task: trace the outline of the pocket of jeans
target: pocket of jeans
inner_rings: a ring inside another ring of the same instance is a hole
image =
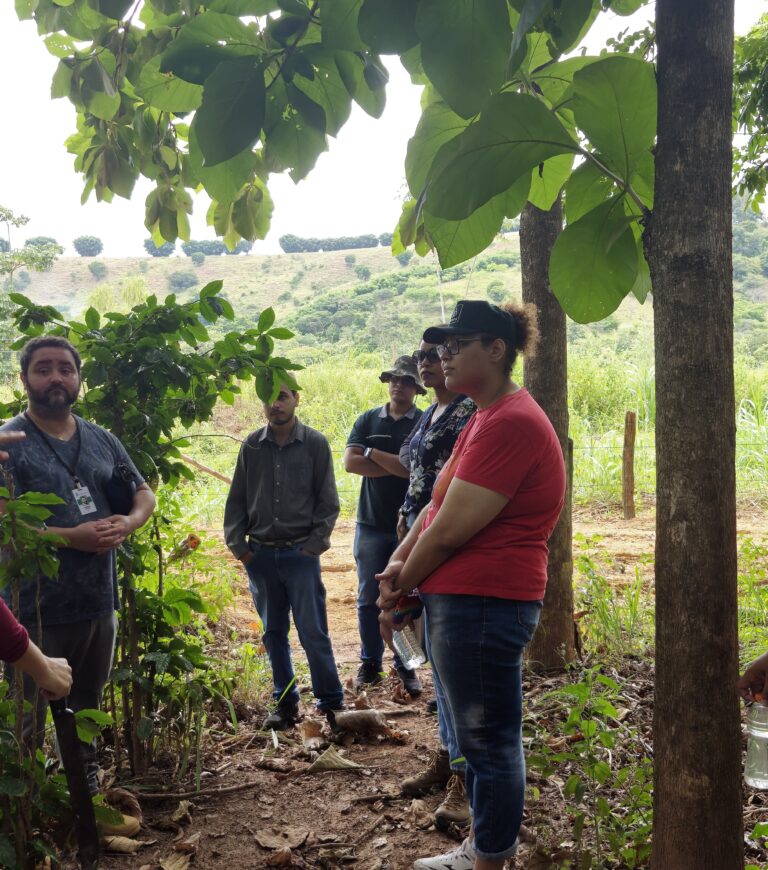
[[[537,601],[519,602],[517,608],[518,620],[518,624],[529,631],[532,636],[538,625],[540,620],[542,609],[542,603]]]

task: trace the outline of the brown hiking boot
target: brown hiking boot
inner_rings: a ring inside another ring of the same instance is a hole
[[[406,779],[401,784],[401,792],[406,795],[418,797],[426,793],[435,787],[444,787],[451,777],[451,770],[447,750],[441,749],[436,752],[430,751],[428,766],[420,773]]]
[[[464,777],[463,773],[454,773],[448,782],[446,792],[446,797],[435,811],[435,824],[438,829],[445,830],[451,824],[463,827],[470,824],[470,812],[468,800],[465,788]]]

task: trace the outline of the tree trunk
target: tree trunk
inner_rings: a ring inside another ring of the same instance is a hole
[[[735,439],[733,356],[731,225],[731,104],[733,41],[733,0],[658,0],[656,6],[658,101],[659,108],[654,211],[644,239],[653,283],[657,398],[656,655],[654,831],[652,865],[656,870],[741,870],[743,863],[740,727],[736,682],[738,674],[736,568]]]
[[[520,236],[523,300],[536,306],[542,340],[535,356],[525,362],[524,375],[525,385],[550,419],[560,441],[569,471],[565,505],[549,542],[548,582],[541,622],[528,651],[528,663],[538,671],[549,671],[561,669],[575,658],[575,632],[573,616],[572,555],[571,467],[568,433],[569,421],[567,398],[567,340],[565,315],[549,286],[548,265],[552,248],[562,228],[561,204],[559,199],[550,211],[545,212],[530,204],[526,205],[521,215]]]

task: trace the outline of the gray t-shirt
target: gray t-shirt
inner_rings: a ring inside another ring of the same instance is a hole
[[[124,463],[135,473],[137,486],[144,482],[119,440],[101,427],[77,417],[78,434],[68,442],[42,435],[25,416],[19,415],[0,428],[0,432],[18,430],[27,432],[24,441],[4,447],[10,457],[5,466],[11,472],[16,493],[33,491],[56,494],[64,500],[63,504],[48,506],[53,515],[47,521],[48,526],[68,528],[109,516],[114,513],[105,497],[104,486],[111,479],[116,463]],[[119,607],[114,551],[102,555],[61,547],[58,551],[60,562],[58,580],[52,581],[40,576],[40,605],[42,625],[66,624],[93,619],[109,614]],[[25,583],[21,591],[20,620],[27,628],[36,624],[36,583]],[[82,515],[73,495],[74,481],[69,469],[74,470],[81,486],[88,488],[96,510]],[[10,588],[2,590],[2,597],[10,604]]]

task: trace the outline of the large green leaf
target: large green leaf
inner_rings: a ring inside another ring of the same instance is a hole
[[[99,0],[98,5],[99,11],[107,17],[112,19],[121,20],[133,4],[132,0]]]
[[[471,118],[481,110],[488,99],[504,83],[511,29],[506,0],[420,0],[416,16],[416,26],[421,42],[421,56],[424,70],[445,101],[461,116]]]
[[[525,0],[519,6],[520,13],[509,52],[507,76],[511,77],[521,65],[529,52],[526,45],[526,38],[529,32],[535,24],[548,4],[550,0]]]
[[[445,165],[430,184],[427,194],[427,207],[432,214],[454,220],[466,217],[494,196],[510,187],[524,174],[529,174],[535,166],[558,154],[578,151],[578,145],[568,132],[540,101],[528,95],[506,92],[493,97],[477,123],[473,123],[458,138],[459,149],[451,161]]]
[[[232,202],[253,173],[256,162],[256,155],[249,149],[244,150],[230,159],[213,166],[204,165],[202,152],[198,141],[197,130],[198,119],[194,119],[190,129],[189,145],[190,167],[194,175],[203,186],[211,198],[221,202]]]
[[[595,208],[611,196],[614,189],[612,181],[590,160],[586,160],[572,173],[565,187],[565,213],[567,221],[570,225]]]
[[[233,48],[216,45],[206,45],[179,37],[169,44],[161,56],[160,65],[160,73],[172,73],[179,78],[191,83],[202,85],[222,61],[234,59],[239,55]]]
[[[422,114],[413,137],[409,140],[405,161],[405,170],[407,182],[412,195],[417,198],[424,189],[436,154],[444,144],[457,136],[466,129],[468,122],[457,114],[444,102],[438,101],[429,104]]]
[[[221,63],[206,81],[202,103],[195,116],[196,133],[206,166],[214,166],[230,159],[245,149],[253,146],[260,134],[264,120],[265,108],[265,88],[263,70],[254,57],[247,57]]]
[[[533,170],[528,198],[531,203],[543,211],[551,209],[565,183],[571,174],[574,158],[574,154],[566,153],[549,158]]]
[[[210,10],[196,15],[182,28],[179,34],[180,39],[193,41],[205,45],[211,45],[226,46],[246,54],[252,54],[254,49],[264,48],[262,38],[256,29],[232,15]]]
[[[320,153],[327,150],[327,140],[325,134],[306,119],[298,108],[288,102],[288,95],[285,84],[279,79],[275,79],[270,87],[267,97],[267,116],[265,124],[265,159],[270,170],[280,172],[287,169],[293,181],[297,182],[306,177],[314,166]]]
[[[137,95],[148,104],[163,111],[181,113],[195,110],[200,106],[202,99],[202,87],[179,78],[170,73],[160,73],[160,57],[156,56],[143,65],[136,88]]]
[[[372,51],[381,54],[401,54],[418,44],[419,39],[415,22],[417,4],[412,0],[363,0],[358,17],[358,26],[360,34]]]
[[[370,115],[375,118],[381,117],[386,104],[386,95],[385,88],[387,72],[377,57],[368,57],[358,52],[336,52],[335,59],[336,65],[342,80],[350,96]],[[377,71],[375,76],[369,71],[374,67]],[[372,88],[371,82],[377,85]]]
[[[467,218],[459,221],[449,221],[438,218],[424,211],[424,220],[425,228],[431,243],[437,252],[441,268],[447,268],[469,259],[487,248],[498,233],[503,219],[507,216],[515,216],[521,211],[528,197],[529,178],[522,176],[512,188],[492,198]]]
[[[628,179],[638,163],[654,142],[656,131],[656,115],[657,99],[654,66],[644,60],[627,56],[614,56],[592,63],[574,74],[574,93],[573,110],[577,123],[594,148],[605,156],[622,178]]]
[[[325,117],[325,131],[331,135],[336,135],[347,120],[351,109],[351,97],[345,86],[335,62],[335,54],[326,51],[320,46],[310,45],[303,53],[314,69],[313,78],[308,78],[301,74],[294,76],[293,85],[313,103],[321,108]]]
[[[544,66],[532,73],[531,80],[552,108],[557,109],[569,105],[568,97],[572,95],[573,78],[576,72],[600,59],[592,56],[581,55]]]
[[[320,6],[320,18],[323,45],[330,50],[349,50],[353,51],[362,50],[366,48],[358,29],[358,18],[362,0],[323,0]]]
[[[648,4],[650,0],[609,0],[605,5],[610,11],[623,16],[631,15],[643,6]]]
[[[548,28],[552,35],[552,41],[558,54],[562,54],[577,46],[591,26],[601,9],[601,0],[568,0],[568,2],[560,4]]]
[[[565,228],[556,241],[551,254],[549,270],[550,285],[565,312],[576,322],[585,323],[599,321],[615,311],[636,281],[638,270],[637,245],[622,204],[623,197],[619,196],[605,202]]]

